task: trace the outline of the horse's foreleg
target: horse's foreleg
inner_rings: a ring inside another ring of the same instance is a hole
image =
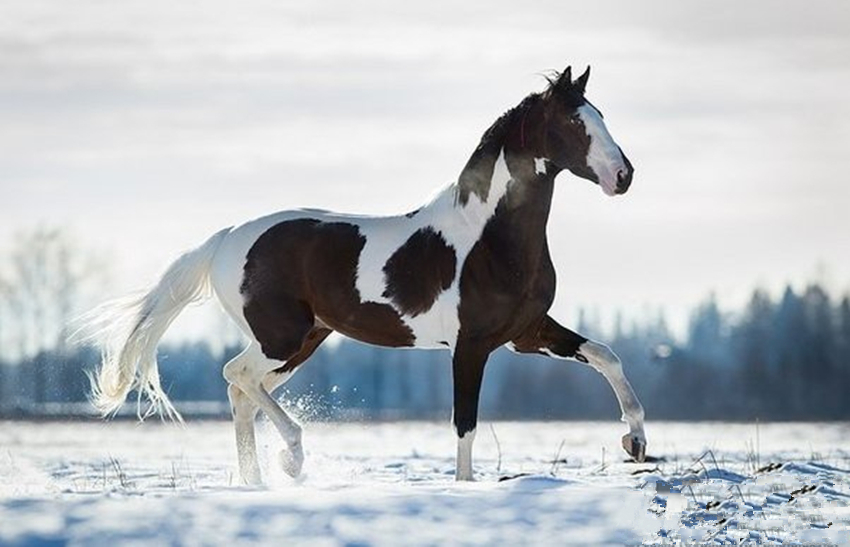
[[[333,331],[324,327],[314,327],[306,335],[298,352],[285,361],[285,365],[267,373],[262,382],[262,387],[270,396],[279,387],[287,382],[292,376],[297,368],[312,355],[317,348],[329,335]],[[288,442],[288,450],[280,452],[280,465],[287,473],[294,477],[298,475],[303,464],[303,451],[300,441],[300,426],[298,426],[297,444],[293,445]],[[292,419],[284,412],[284,416],[294,423]]]
[[[286,383],[292,376],[293,372],[271,372],[263,379],[261,390],[269,394],[269,398],[282,415],[283,421],[277,421],[280,417],[269,416],[278,431],[287,444],[287,449],[280,452],[279,457],[279,462],[282,469],[293,478],[299,476],[304,460],[303,449],[301,441],[301,426],[282,409],[271,395],[276,388]]]
[[[453,355],[454,408],[453,421],[458,438],[456,466],[456,481],[474,481],[472,465],[472,448],[476,430],[479,397],[484,368],[489,352],[480,349],[466,344],[459,344]]]
[[[603,375],[615,393],[622,411],[622,420],[629,425],[630,432],[622,438],[623,448],[637,461],[645,460],[646,440],[644,429],[644,410],[624,373],[621,361],[612,350],[605,345],[588,339],[562,326],[547,315],[535,330],[513,341],[513,349],[525,353],[539,353],[562,359],[572,359],[589,365]]]
[[[629,425],[630,432],[622,437],[622,447],[638,462],[644,461],[647,443],[644,428],[644,410],[624,373],[621,361],[613,351],[605,345],[594,341],[588,341],[580,347],[576,356],[579,361],[585,362],[603,375],[614,391],[620,405],[622,414],[622,420]]]

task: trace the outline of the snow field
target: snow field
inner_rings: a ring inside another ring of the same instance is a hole
[[[183,427],[151,421],[141,424],[130,422],[0,422],[0,545],[85,545],[144,544],[199,545],[288,543],[318,545],[568,544],[577,545],[676,544],[685,542],[736,543],[850,543],[850,424],[710,424],[647,423],[651,455],[663,460],[641,464],[627,463],[618,442],[626,427],[620,423],[546,422],[480,424],[475,447],[476,483],[458,484],[453,481],[455,441],[449,424],[421,422],[306,424],[304,437],[306,457],[303,475],[293,482],[274,466],[281,443],[267,422],[259,422],[258,437],[267,486],[252,489],[238,485],[232,427],[228,422],[192,422]]]

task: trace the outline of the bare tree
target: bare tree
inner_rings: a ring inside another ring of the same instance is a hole
[[[101,267],[93,256],[78,249],[66,232],[57,228],[40,227],[32,231],[19,235],[14,243],[8,263],[7,279],[0,284],[0,296],[4,305],[1,314],[6,316],[4,331],[7,340],[11,341],[16,358],[32,357],[40,352],[51,350],[63,354],[66,350],[66,336],[69,322],[90,300],[94,288],[104,281]],[[4,353],[11,353],[7,347]]]

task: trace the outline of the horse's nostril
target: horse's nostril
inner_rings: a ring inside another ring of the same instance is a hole
[[[631,181],[631,172],[627,169],[619,169],[617,172],[617,189],[618,193],[623,193],[629,188]]]

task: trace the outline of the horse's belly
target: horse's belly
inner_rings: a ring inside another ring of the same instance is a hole
[[[458,308],[459,296],[455,286],[440,294],[433,306],[425,312],[415,316],[402,316],[402,320],[411,330],[414,336],[414,346],[421,348],[454,348],[459,330]]]
[[[390,304],[386,302],[365,301],[352,307],[332,306],[318,310],[317,317],[319,322],[347,337],[370,344],[387,347],[412,347],[429,349],[444,348],[453,348],[457,338],[458,322],[456,305],[434,305],[427,312],[413,316],[404,316]]]

